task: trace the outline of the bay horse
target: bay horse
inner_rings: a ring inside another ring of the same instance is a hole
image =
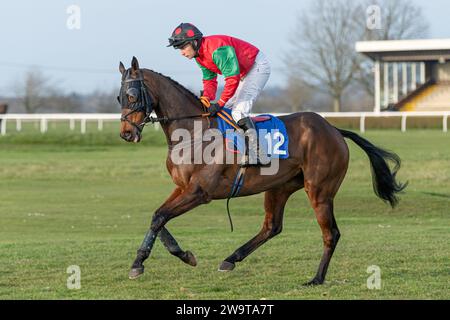
[[[301,112],[279,117],[285,125],[289,138],[289,159],[280,160],[278,172],[274,175],[260,175],[258,167],[247,167],[246,178],[239,195],[241,197],[265,192],[264,208],[265,218],[260,232],[225,259],[219,267],[219,271],[230,271],[234,269],[236,262],[240,262],[268,240],[282,231],[284,207],[289,197],[295,192],[304,188],[322,231],[324,250],[316,275],[304,285],[318,285],[324,282],[330,260],[336,247],[340,234],[334,215],[333,200],[345,176],[349,161],[349,150],[344,138],[349,138],[365,151],[369,158],[372,171],[373,188],[377,196],[394,207],[398,201],[396,194],[404,189],[406,185],[396,182],[396,174],[400,167],[400,158],[394,153],[381,149],[355,133],[335,128],[319,115],[312,112]],[[119,68],[122,75],[122,84],[118,99],[122,109],[120,137],[129,142],[140,142],[144,125],[148,122],[159,121],[167,139],[169,153],[175,144],[171,138],[173,131],[181,128],[193,133],[194,127],[194,118],[201,122],[203,130],[209,129],[214,120],[207,117],[199,98],[175,81],[159,73],[146,69],[140,69],[138,61],[134,56],[128,70],[120,61]],[[198,263],[192,252],[182,250],[175,239],[165,226],[168,221],[198,206],[217,199],[226,199],[229,195],[236,173],[240,167],[240,163],[226,164],[175,164],[169,155],[166,160],[167,169],[176,186],[172,193],[162,205],[154,212],[151,223],[129,272],[129,278],[134,279],[144,273],[143,262],[149,257],[155,240],[158,235],[168,251],[193,267]],[[390,168],[387,161],[392,161],[395,168]],[[153,110],[158,118],[150,118]]]
[[[8,105],[4,103],[0,103],[0,114],[6,114],[8,109]],[[2,120],[1,118],[0,121],[0,125],[1,127]]]

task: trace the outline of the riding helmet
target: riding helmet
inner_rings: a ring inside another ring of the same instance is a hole
[[[169,44],[167,47],[173,46],[175,49],[179,49],[184,46],[188,42],[192,42],[192,44],[194,40],[202,40],[203,35],[199,29],[190,23],[181,23],[173,32],[169,40]],[[195,45],[193,49],[198,49]]]

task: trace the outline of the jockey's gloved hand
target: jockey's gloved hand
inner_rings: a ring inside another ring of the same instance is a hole
[[[205,96],[202,96],[199,98],[202,103],[205,106],[203,107],[209,108],[211,104],[209,98]]]
[[[208,110],[210,114],[210,116],[214,116],[218,113],[217,112],[221,110],[221,106],[217,103],[211,103],[210,108],[209,106]]]

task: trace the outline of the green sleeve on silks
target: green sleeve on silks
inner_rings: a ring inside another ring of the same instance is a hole
[[[214,52],[212,57],[214,62],[225,78],[228,77],[238,75],[240,71],[238,60],[234,48],[231,46],[224,46],[217,48]]]
[[[217,77],[217,74],[201,65],[197,60],[196,61],[198,65],[201,69],[203,76],[203,80],[211,80]]]

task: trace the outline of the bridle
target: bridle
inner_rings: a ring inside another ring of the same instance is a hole
[[[119,95],[117,98],[120,104],[122,109],[130,109],[130,111],[121,117],[121,121],[127,122],[133,126],[141,133],[144,127],[148,123],[153,123],[157,122],[166,123],[171,121],[185,119],[202,117],[206,117],[210,115],[209,113],[205,113],[187,116],[173,117],[170,118],[166,117],[152,117],[151,114],[153,110],[154,104],[153,100],[145,84],[143,75],[141,70],[138,70],[139,75],[136,79],[131,78],[127,79],[131,70],[128,69],[121,83],[121,87]],[[130,120],[128,117],[137,112],[145,112],[145,117],[141,123],[136,123]]]
[[[153,122],[151,119],[151,114],[153,110],[153,101],[144,82],[144,78],[140,69],[138,78],[134,79],[133,78],[127,79],[129,74],[130,69],[128,69],[123,81],[122,80],[119,96],[117,97],[122,109],[130,109],[130,111],[121,117],[121,121],[127,122],[136,128],[140,134],[142,131],[146,123]],[[145,116],[142,123],[138,124],[130,120],[128,117],[137,112],[145,112]]]

